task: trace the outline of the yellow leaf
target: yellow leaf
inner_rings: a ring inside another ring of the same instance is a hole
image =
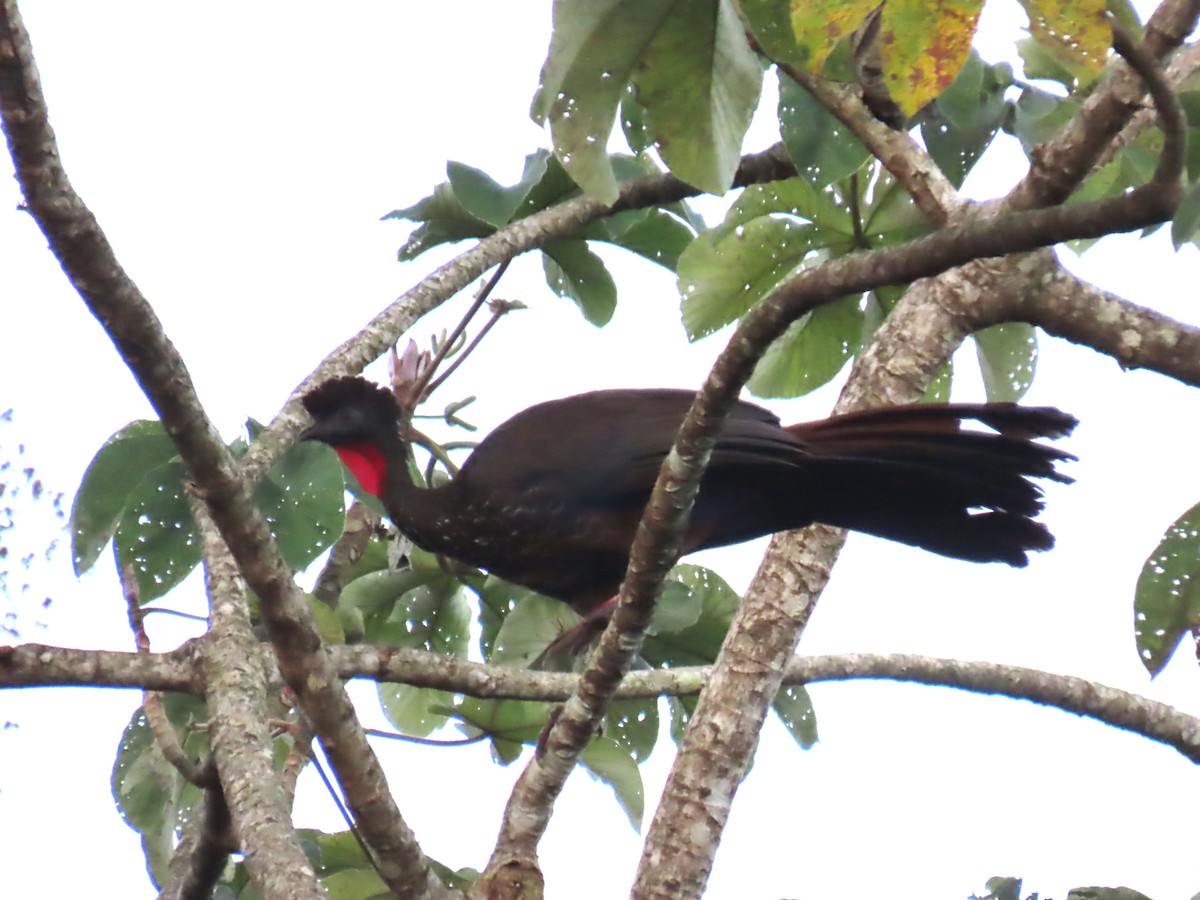
[[[883,9],[879,38],[885,81],[892,98],[906,115],[912,115],[943,92],[956,78],[968,56],[983,0],[888,0]]]
[[[790,0],[790,18],[798,49],[807,57],[808,68],[813,71],[819,71],[830,52],[839,41],[854,31],[871,11],[879,5],[879,0]]]
[[[1030,20],[1030,32],[1034,39],[1047,48],[1059,62],[1084,75],[1094,75],[1103,68],[1112,39],[1111,26],[1106,16],[1106,0],[1021,0]]]

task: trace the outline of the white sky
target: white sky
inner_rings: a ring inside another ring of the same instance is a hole
[[[377,218],[426,194],[456,158],[510,181],[543,136],[525,115],[548,39],[549,3],[349,3],[335,7],[274,2],[189,4],[25,0],[25,11],[67,170],[184,355],[210,414],[231,438],[247,415],[266,420],[317,361],[447,254],[399,267],[393,257],[407,230]],[[738,800],[710,885],[709,897],[963,898],[997,873],[1024,876],[1026,891],[1060,899],[1075,884],[1127,884],[1159,899],[1190,896],[1200,885],[1192,822],[1200,797],[1194,766],[1170,749],[1068,715],[1017,702],[905,685],[856,683],[813,687],[822,743],[802,754],[773,722]],[[800,649],[805,652],[907,651],[1022,664],[1098,679],[1200,713],[1200,678],[1187,650],[1150,683],[1132,646],[1132,590],[1143,561],[1171,521],[1200,498],[1195,452],[1200,406],[1196,393],[1152,373],[1127,373],[1090,351],[1043,338],[1043,359],[1029,402],[1058,405],[1078,415],[1076,486],[1050,489],[1047,519],[1060,545],[1022,571],[957,563],[869,538],[853,537]],[[0,694],[0,720],[19,724],[0,733],[0,882],[9,896],[65,896],[109,888],[131,898],[152,896],[135,834],[117,818],[107,784],[117,741],[139,698],[134,692],[47,690]],[[149,410],[131,378],[64,279],[5,178],[0,203],[0,293],[8,311],[0,407],[16,409],[0,440],[21,440],[44,482],[71,495],[91,455],[109,434]],[[661,270],[611,251],[622,295],[612,326],[596,331],[540,284],[540,262],[520,260],[498,293],[532,307],[507,321],[435,401],[480,394],[468,417],[485,428],[537,400],[598,386],[696,385],[719,349],[715,340],[684,347],[672,279]],[[380,751],[401,809],[431,855],[452,866],[484,866],[516,768],[494,767],[483,748],[432,750],[381,742]],[[577,773],[569,783],[542,849],[549,896],[624,896],[641,844],[603,788]],[[71,646],[131,649],[120,592],[107,566],[75,583],[64,551],[33,573],[52,607],[19,606],[23,638]],[[1161,239],[1116,238],[1070,265],[1090,279],[1143,304],[1196,323],[1196,252],[1174,254]],[[754,568],[754,549],[714,554],[710,563],[741,589]],[[329,801],[313,788],[300,804],[300,824],[339,829]],[[829,389],[777,408],[786,420],[825,416],[835,394]],[[645,770],[649,819],[672,747],[663,742]],[[1012,148],[995,181],[971,185],[977,197],[1001,193],[1021,171]],[[152,622],[155,649],[167,649],[194,631],[160,617]],[[970,353],[960,359],[960,399],[977,398]],[[417,333],[452,323],[462,300]],[[1002,47],[1015,36],[993,26],[987,36]],[[363,712],[380,725],[368,692]]]

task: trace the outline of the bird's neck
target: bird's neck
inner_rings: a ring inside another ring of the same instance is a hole
[[[398,439],[384,442],[366,441],[343,444],[336,448],[339,457],[355,476],[363,489],[381,501],[389,517],[399,530],[423,548],[435,552],[447,552],[442,537],[444,518],[442,507],[445,501],[445,488],[421,488],[414,484],[409,470],[407,446]]]

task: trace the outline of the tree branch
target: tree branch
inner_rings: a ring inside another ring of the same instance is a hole
[[[254,480],[281,456],[308,421],[299,398],[314,386],[336,376],[356,373],[387,351],[414,322],[468,286],[494,266],[566,235],[589,223],[618,212],[674,202],[701,193],[667,172],[622,182],[617,202],[607,206],[583,194],[507,225],[442,266],[404,293],[357,333],[326,357],[295,390],[285,405],[252,445],[243,463],[247,476]],[[781,145],[776,145],[763,152],[742,157],[734,182],[735,187],[781,179],[796,174]]]
[[[197,644],[193,640],[168,653],[151,653],[143,654],[118,651],[83,650],[30,643],[13,646],[0,646],[0,688],[64,686],[131,688],[159,691],[174,691],[198,695],[204,692],[206,686],[197,661]]]
[[[1003,201],[1007,209],[1025,209],[1062,203],[1094,167],[1108,146],[1141,107],[1146,91],[1146,83],[1126,60],[1114,59],[1107,68],[1103,81],[1086,99],[1077,113],[1049,140],[1033,149],[1028,173]],[[1177,47],[1196,27],[1200,4],[1197,0],[1164,0],[1147,23],[1143,49],[1150,58],[1160,60]]]
[[[257,596],[284,675],[319,734],[364,833],[385,863],[381,874],[397,894],[418,894],[440,886],[388,792],[382,770],[322,649],[304,594],[297,588],[252,497],[249,484],[203,410],[185,366],[146,299],[123,270],[93,215],[72,187],[60,162],[29,40],[14,0],[1,0],[0,5],[0,116],[27,206],[75,289],[106,331],[153,406],[184,461],[223,538]]]
[[[265,898],[324,898],[313,870],[291,826],[290,809],[273,766],[272,738],[266,726],[269,718],[266,706],[267,679],[257,642],[252,635],[246,588],[217,530],[199,502],[192,504],[202,540],[206,587],[210,604],[210,636],[203,659],[207,685],[211,746],[232,826],[254,882]]]

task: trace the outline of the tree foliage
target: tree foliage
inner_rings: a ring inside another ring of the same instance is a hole
[[[620,610],[593,657],[550,662],[583,674],[565,707],[554,676],[525,672],[578,617],[560,603],[428,554],[389,531],[329,450],[295,442],[303,387],[360,368],[396,342],[410,322],[521,252],[540,252],[547,286],[599,328],[628,295],[596,248],[612,244],[675,273],[688,340],[736,329],[680,436],[681,447],[701,448],[741,386],[760,398],[798,397],[851,370],[838,409],[947,397],[954,349],[970,339],[989,400],[1019,401],[1037,374],[1039,328],[1195,385],[1196,330],[1133,308],[1100,314],[1107,297],[1071,278],[1041,247],[1069,242],[1081,253],[1106,234],[1170,225],[1175,247],[1197,243],[1200,105],[1194,91],[1196,3],[1165,0],[1145,28],[1128,6],[1026,2],[1031,37],[1020,46],[1022,73],[971,50],[982,2],[788,3],[777,0],[556,0],[551,43],[530,114],[548,130],[551,148],[531,150],[514,185],[457,160],[426,196],[387,216],[413,224],[398,257],[410,261],[446,244],[468,247],[317,368],[268,427],[249,421],[245,440],[220,441],[150,306],[116,268],[107,240],[48,157],[54,138],[30,108],[45,108],[14,3],[4,5],[0,105],[19,180],[54,253],[162,418],[129,423],[98,449],[76,495],[70,521],[75,572],[87,572],[112,545],[136,632],[140,606],[162,600],[203,561],[213,614],[188,684],[151,684],[117,751],[112,787],[125,821],[141,835],[152,880],[172,896],[188,885],[223,896],[496,896],[508,879],[529,897],[541,894],[536,845],[574,762],[608,784],[633,825],[647,829],[646,855],[634,896],[699,896],[728,810],[697,812],[697,796],[734,794],[770,709],[801,748],[817,740],[816,717],[802,678],[786,677],[785,664],[831,569],[841,538],[821,528],[775,542],[758,581],[742,599],[714,571],[675,561],[678,531],[650,528],[638,536]],[[493,859],[459,873],[425,856],[391,797],[338,678],[375,677],[382,710],[398,734],[419,738],[452,733],[487,742],[505,766],[538,747],[517,781]],[[1195,506],[1180,515],[1146,563],[1135,595],[1137,649],[1152,676],[1200,624],[1193,582],[1200,571],[1200,519]],[[321,743],[356,823],[357,837],[292,831],[281,792],[242,771],[226,734],[243,728],[288,786]],[[1165,742],[1200,760],[1193,719],[1100,691],[1081,701],[1073,685],[1046,675],[1038,687],[1008,689]],[[991,205],[968,203],[958,191],[998,134],[1015,135],[1030,158],[1026,179]],[[661,708],[681,756],[652,824],[638,767],[659,743]],[[745,132],[761,109],[764,78],[777,79],[779,145],[743,156]],[[679,518],[699,468],[663,472],[647,523]],[[0,685],[59,679],[46,657],[30,658],[0,650]],[[411,474],[426,485],[454,476],[449,448],[432,443]],[[639,664],[659,679],[640,695],[616,695],[621,679]],[[706,222],[690,200],[702,192],[730,198],[720,222]],[[959,687],[992,691],[994,669],[956,668]],[[430,349],[443,366],[469,351],[456,335]],[[699,701],[690,675],[694,666],[712,667]],[[297,588],[292,573],[314,567],[312,593]],[[890,676],[945,683],[911,665]],[[440,416],[449,428],[465,425],[455,405]],[[226,660],[238,660],[249,675],[232,679]],[[250,709],[251,732],[231,709]],[[289,864],[304,854],[315,875]]]

